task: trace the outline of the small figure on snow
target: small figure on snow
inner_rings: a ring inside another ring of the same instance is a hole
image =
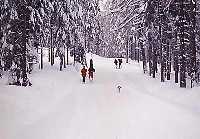
[[[94,60],[90,59],[90,67],[93,67],[93,61]]]
[[[93,66],[93,61],[94,60],[90,59],[90,68],[88,69],[89,79],[92,79],[93,81],[93,74],[95,71],[94,67]]]
[[[81,74],[83,78],[83,83],[85,83],[85,79],[87,74],[87,70],[84,65],[81,71]]]
[[[95,69],[91,67],[88,69],[89,79],[92,79],[93,81],[93,74],[95,71]]]
[[[118,59],[119,63],[119,69],[121,69],[122,59],[120,59],[122,58]]]
[[[114,61],[114,62],[117,69],[118,63],[118,62],[116,58]]]
[[[119,85],[117,87],[120,94],[120,92],[122,87]]]

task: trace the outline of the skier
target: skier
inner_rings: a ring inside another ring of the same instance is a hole
[[[89,79],[92,79],[93,81],[93,74],[95,71],[96,70],[92,67],[91,67],[88,69]]]
[[[90,67],[94,68],[93,67],[93,61],[94,60],[90,59]]]
[[[85,83],[86,73],[87,75],[87,70],[84,65],[81,71],[81,74],[83,78],[83,83]]]
[[[117,69],[118,63],[117,58],[116,60],[115,58],[114,62],[116,66]]]
[[[122,61],[121,57],[119,60],[118,58],[119,64],[119,70],[121,67]]]
[[[93,66],[93,61],[94,60],[90,59],[90,68],[88,69],[89,79],[92,79],[93,81],[93,74],[95,71],[94,67]]]

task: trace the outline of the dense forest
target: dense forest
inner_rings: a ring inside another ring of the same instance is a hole
[[[200,65],[199,28],[200,23],[199,20],[200,19],[199,6],[200,2],[193,0],[125,0],[123,1],[118,0],[108,1],[105,7],[106,11],[102,18],[107,21],[103,23],[104,37],[105,44],[109,44],[108,48],[105,46],[107,50],[106,56],[113,57],[119,57],[122,55],[127,58],[128,63],[128,57],[139,62],[142,61],[144,73],[146,73],[153,77],[160,76],[161,82],[172,79],[171,73],[174,73],[174,79],[175,83],[180,83],[180,87],[186,87],[186,81],[192,87],[199,82]]]
[[[60,58],[60,70],[68,64],[68,53],[70,50],[70,54],[74,56],[74,60],[83,64],[85,63],[85,53],[90,51],[94,49],[94,46],[98,47],[99,43],[99,39],[100,30],[98,18],[98,14],[100,10],[98,5],[98,1],[90,0],[85,1],[75,0],[14,0],[2,0],[0,3],[0,25],[1,29],[0,34],[1,34],[0,53],[0,67],[6,71],[17,72],[17,70],[20,70],[21,76],[25,85],[27,80],[27,72],[31,70],[33,64],[40,61],[40,68],[43,69],[43,48],[49,48],[49,62],[53,67],[55,56]]]
[[[200,81],[200,1],[194,0],[113,0],[107,1],[101,8],[98,0],[7,0],[0,0],[0,70],[14,72],[19,72],[25,87],[28,79],[27,73],[31,73],[33,63],[40,63],[40,68],[43,69],[43,48],[48,48],[49,54],[49,62],[53,67],[55,57],[60,57],[60,69],[65,68],[68,63],[69,54],[74,57],[74,62],[86,64],[86,53],[90,52],[105,57],[125,57],[128,64],[129,59],[143,63],[144,74],[148,74],[154,78],[160,77],[161,82],[168,80],[174,80],[175,83],[179,83],[183,88],[196,86]]]

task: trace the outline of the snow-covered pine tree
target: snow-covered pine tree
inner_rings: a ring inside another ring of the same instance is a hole
[[[30,39],[33,32],[32,24],[31,19],[31,4],[32,3],[21,0],[16,0],[13,4],[16,14],[15,18],[11,19],[10,24],[10,26],[8,34],[7,43],[12,45],[11,54],[13,56],[8,56],[12,58],[15,65],[20,68],[22,75],[21,73],[21,77],[23,80],[22,85],[25,86],[27,86],[28,81],[27,72],[27,55],[28,57],[27,51],[27,47]]]
[[[175,0],[170,3],[171,5],[169,10],[176,20],[176,25],[175,23],[177,34],[177,43],[180,44],[178,55],[179,55],[179,57],[178,59],[177,57],[175,62],[178,63],[177,61],[179,61],[180,68],[178,69],[176,69],[180,71],[180,87],[186,87],[186,81],[187,77],[189,77],[191,81],[191,87],[196,74],[196,53],[197,49],[195,41],[195,36],[196,18],[196,2],[192,0]],[[176,72],[176,79],[178,75]]]

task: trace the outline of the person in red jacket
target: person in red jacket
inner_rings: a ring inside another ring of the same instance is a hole
[[[85,79],[87,74],[87,70],[84,65],[81,71],[81,74],[83,78],[83,83],[85,83]]]

